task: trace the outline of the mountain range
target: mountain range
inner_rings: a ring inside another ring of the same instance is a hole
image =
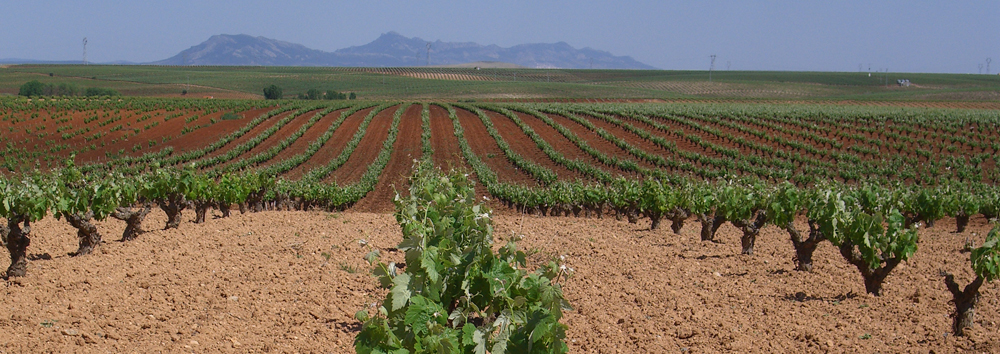
[[[340,49],[333,52],[327,52],[306,47],[300,44],[249,35],[214,35],[204,42],[185,50],[170,58],[146,64],[161,65],[228,65],[376,67],[446,66],[475,62],[504,62],[531,68],[600,69],[657,69],[627,56],[615,56],[608,52],[589,48],[577,49],[564,42],[545,44],[523,44],[505,48],[495,45],[483,45],[472,42],[429,42],[419,38],[409,38],[395,32],[387,32],[368,44]],[[428,56],[428,44],[430,44],[429,61]]]

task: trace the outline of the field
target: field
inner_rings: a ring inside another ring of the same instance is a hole
[[[409,236],[392,218],[394,196],[407,198],[414,167],[432,165],[473,179],[475,198],[493,209],[495,245],[517,234],[531,270],[561,256],[575,274],[557,281],[573,310],[565,311],[566,343],[571,352],[875,352],[999,351],[996,284],[984,283],[973,327],[956,337],[949,316],[955,309],[943,273],[951,273],[962,286],[989,273],[971,268],[967,251],[986,244],[1000,208],[1000,120],[996,77],[918,74],[906,76],[925,87],[887,88],[855,73],[790,73],[714,72],[711,84],[694,72],[659,72],[449,68],[262,68],[54,66],[16,66],[0,69],[0,92],[9,93],[28,78],[115,88],[126,97],[0,98],[0,131],[3,153],[0,198],[11,259],[0,319],[6,351],[112,351],[353,352],[353,339],[363,328],[355,312],[376,306],[386,295],[363,256],[377,249],[385,260],[405,264],[399,242]],[[290,95],[316,88],[358,93],[360,100],[238,100],[273,82]],[[143,210],[149,215],[132,237],[117,212]],[[865,270],[888,274],[873,286]],[[187,99],[171,98],[188,87]]]
[[[313,89],[353,92],[363,99],[395,99],[424,100],[489,99],[512,100],[563,99],[672,100],[699,99],[839,101],[967,101],[995,103],[1000,97],[1000,75],[839,72],[779,72],[713,71],[710,83],[708,71],[610,70],[512,69],[494,68],[366,68],[146,66],[69,65],[14,65],[0,68],[0,94],[16,95],[21,84],[31,80],[57,84],[64,83],[87,87],[113,88],[125,95],[167,97],[182,97],[182,90],[188,89],[187,97],[244,98],[261,98],[263,88],[272,84],[282,87],[287,98]],[[896,79],[908,79],[914,84],[907,87],[896,86]]]

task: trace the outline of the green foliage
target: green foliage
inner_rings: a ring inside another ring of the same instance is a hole
[[[972,250],[970,257],[972,267],[977,276],[989,282],[995,280],[1000,274],[1000,224],[994,226],[987,236],[985,243],[980,247]]]
[[[35,79],[26,83],[21,86],[18,95],[28,97],[34,97],[43,96],[44,94],[45,85]]]
[[[276,85],[271,85],[266,87],[263,91],[265,98],[271,100],[275,100],[283,98],[283,92],[281,88]]]
[[[347,94],[342,93],[332,90],[327,90],[324,95],[323,98],[329,100],[343,100],[348,98]],[[350,99],[354,99],[353,97]]]
[[[849,223],[845,224],[842,230],[844,237],[857,247],[864,261],[870,269],[878,269],[884,263],[891,259],[902,261],[909,259],[916,250],[919,237],[916,228],[904,228],[904,217],[896,210],[892,209],[887,218],[880,214],[870,215],[863,212],[856,212]],[[835,245],[840,246],[841,242],[834,242]]]
[[[569,350],[563,341],[566,326],[558,322],[564,310],[569,308],[556,281],[568,274],[568,269],[554,261],[532,274],[525,270],[525,253],[518,251],[513,239],[494,253],[490,212],[484,205],[476,204],[472,182],[462,174],[442,175],[428,165],[420,166],[413,180],[409,197],[396,196],[396,218],[402,227],[404,238],[398,248],[406,253],[406,272],[397,275],[395,264],[378,263],[374,273],[391,290],[376,314],[370,315],[364,310],[356,315],[365,324],[354,342],[358,353],[458,352],[481,353],[560,353]]]
[[[768,203],[766,212],[771,223],[775,225],[783,228],[792,223],[797,215],[804,210],[806,201],[801,190],[791,183],[785,182],[777,187],[771,198],[770,203]]]
[[[106,88],[90,87],[86,89],[84,94],[89,97],[102,96],[119,96],[121,95],[116,89]]]
[[[233,112],[225,112],[220,118],[220,120],[235,120],[242,119],[245,118],[241,115],[237,114]]]
[[[52,211],[56,217],[68,217],[74,215],[82,215],[92,212],[93,218],[97,220],[104,220],[131,195],[132,187],[125,185],[129,182],[120,175],[95,176],[87,177],[69,160],[66,167],[56,173],[53,177],[53,186],[51,196],[54,200]]]

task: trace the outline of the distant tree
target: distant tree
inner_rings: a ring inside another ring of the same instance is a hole
[[[272,84],[264,89],[264,95],[266,99],[271,99],[273,100],[280,99],[284,96],[281,88],[277,86]]]
[[[24,84],[20,87],[19,94],[21,96],[31,97],[32,96],[40,96],[44,95],[45,85],[40,82],[36,80],[34,80]]]
[[[338,100],[347,99],[347,95],[346,94],[331,90],[327,90],[325,94],[325,99],[329,100],[333,100],[338,99]]]
[[[308,100],[318,100],[322,98],[322,91],[314,88],[313,89],[309,89],[306,94]]]
[[[349,99],[352,100],[356,99],[356,97],[355,93],[351,92],[349,95]]]
[[[120,96],[120,93],[114,89],[106,88],[91,87],[86,89],[85,96],[91,97],[98,96]]]

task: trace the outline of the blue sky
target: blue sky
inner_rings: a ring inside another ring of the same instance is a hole
[[[146,62],[168,58],[217,34],[246,34],[283,40],[326,51],[364,44],[389,31],[427,40],[467,41],[504,46],[564,41],[577,48],[589,47],[631,57],[664,70],[706,70],[712,53],[717,55],[716,68],[738,70],[848,71],[886,69],[895,72],[977,73],[988,57],[993,57],[991,72],[1000,72],[1000,1],[562,1],[381,1],[246,1],[182,0],[155,2],[87,1],[5,1],[0,12],[0,58],[22,58],[46,60],[80,60],[83,36],[88,38],[88,60],[94,62],[125,61]]]

